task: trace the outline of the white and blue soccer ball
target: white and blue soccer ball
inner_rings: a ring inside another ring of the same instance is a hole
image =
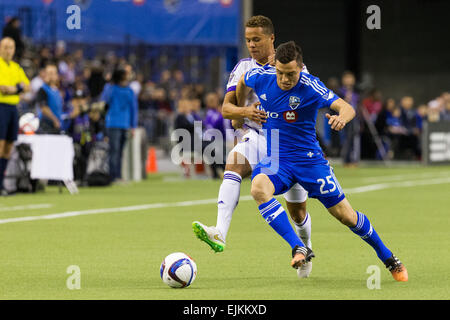
[[[187,287],[193,283],[196,277],[197,273],[197,266],[195,262],[191,257],[184,253],[180,252],[176,252],[168,255],[161,264],[160,271],[160,276],[164,283],[173,288],[182,288]]]

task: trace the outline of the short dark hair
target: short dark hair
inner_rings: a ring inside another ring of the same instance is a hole
[[[121,68],[118,68],[113,71],[112,77],[111,79],[113,84],[119,84],[124,80],[126,79],[126,73],[125,69]]]
[[[255,15],[257,16],[253,16],[248,19],[244,27],[255,28],[259,27],[263,28],[264,33],[268,34],[269,35],[274,34],[274,27],[272,21],[268,17],[260,15]]]
[[[303,63],[302,51],[299,45],[298,45],[293,41],[288,41],[290,42],[283,43],[278,46],[276,50],[275,59],[276,60],[280,61],[281,63],[286,64],[294,60],[296,60],[299,66],[301,67]]]

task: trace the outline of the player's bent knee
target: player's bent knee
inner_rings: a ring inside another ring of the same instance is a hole
[[[274,193],[273,186],[267,176],[260,174],[253,179],[251,187],[251,194],[255,201],[259,204],[265,203],[271,199],[272,199]]]

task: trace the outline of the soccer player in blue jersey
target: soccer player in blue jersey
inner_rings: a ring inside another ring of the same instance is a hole
[[[368,243],[376,251],[377,255],[390,271],[396,281],[408,281],[408,274],[405,267],[384,244],[366,216],[362,213],[354,210],[346,198],[328,162],[325,158],[317,140],[315,130],[316,119],[319,108],[330,108],[339,114],[331,116],[326,114],[332,129],[339,131],[356,115],[351,106],[328,89],[324,85],[317,77],[301,72],[302,58],[301,48],[292,41],[282,44],[277,48],[275,58],[275,68],[267,69],[254,69],[246,73],[239,81],[236,92],[239,104],[244,100],[246,90],[253,89],[258,96],[265,95],[266,99],[261,101],[261,108],[267,112],[268,118],[263,127],[267,137],[267,156],[253,169],[251,193],[256,202],[263,217],[275,231],[289,243],[292,249],[291,267],[297,268],[309,261],[314,255],[311,249],[305,246],[292,228],[284,209],[274,196],[285,192],[296,183],[300,183],[308,192],[309,197],[316,198],[324,205],[333,216]]]
[[[269,68],[274,58],[275,49],[273,44],[275,39],[273,22],[267,17],[258,15],[248,19],[245,25],[245,38],[247,47],[251,57],[240,60],[232,71],[227,86],[227,92],[225,96],[222,111],[224,117],[235,121],[243,119],[244,125],[235,131],[241,136],[240,140],[228,154],[223,180],[219,190],[217,212],[217,222],[215,226],[207,226],[196,220],[192,224],[195,235],[207,244],[216,252],[224,252],[226,239],[230,227],[233,214],[239,202],[240,192],[242,179],[250,176],[253,169],[266,154],[266,140],[261,128],[261,122],[265,121],[265,113],[257,109],[253,103],[265,98],[263,94],[260,98],[252,90],[246,95],[245,107],[236,107],[236,86],[242,75],[255,68]],[[307,191],[296,183],[291,189],[284,194],[287,208],[291,216],[295,230],[304,243],[312,249],[311,232],[311,218],[306,208]],[[312,262],[308,262],[297,269],[297,273],[300,278],[308,277],[312,269]],[[308,72],[304,64],[301,72]]]

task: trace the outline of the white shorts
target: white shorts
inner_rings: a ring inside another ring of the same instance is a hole
[[[229,153],[237,152],[244,156],[247,160],[253,170],[256,165],[267,155],[267,145],[265,136],[263,134],[259,134],[256,130],[252,129],[248,129],[239,141]]]
[[[256,165],[267,155],[267,144],[266,139],[264,135],[259,133],[253,129],[248,129],[237,144],[229,153],[237,152],[244,156],[247,160],[253,170]],[[286,201],[294,203],[301,203],[307,200],[308,194],[307,192],[300,184],[296,183],[291,189],[284,194],[284,197]]]
[[[308,197],[308,193],[307,192],[300,184],[296,183],[296,184],[292,186],[290,190],[289,190],[285,193],[283,195],[286,201],[293,203],[301,203],[306,201]]]

